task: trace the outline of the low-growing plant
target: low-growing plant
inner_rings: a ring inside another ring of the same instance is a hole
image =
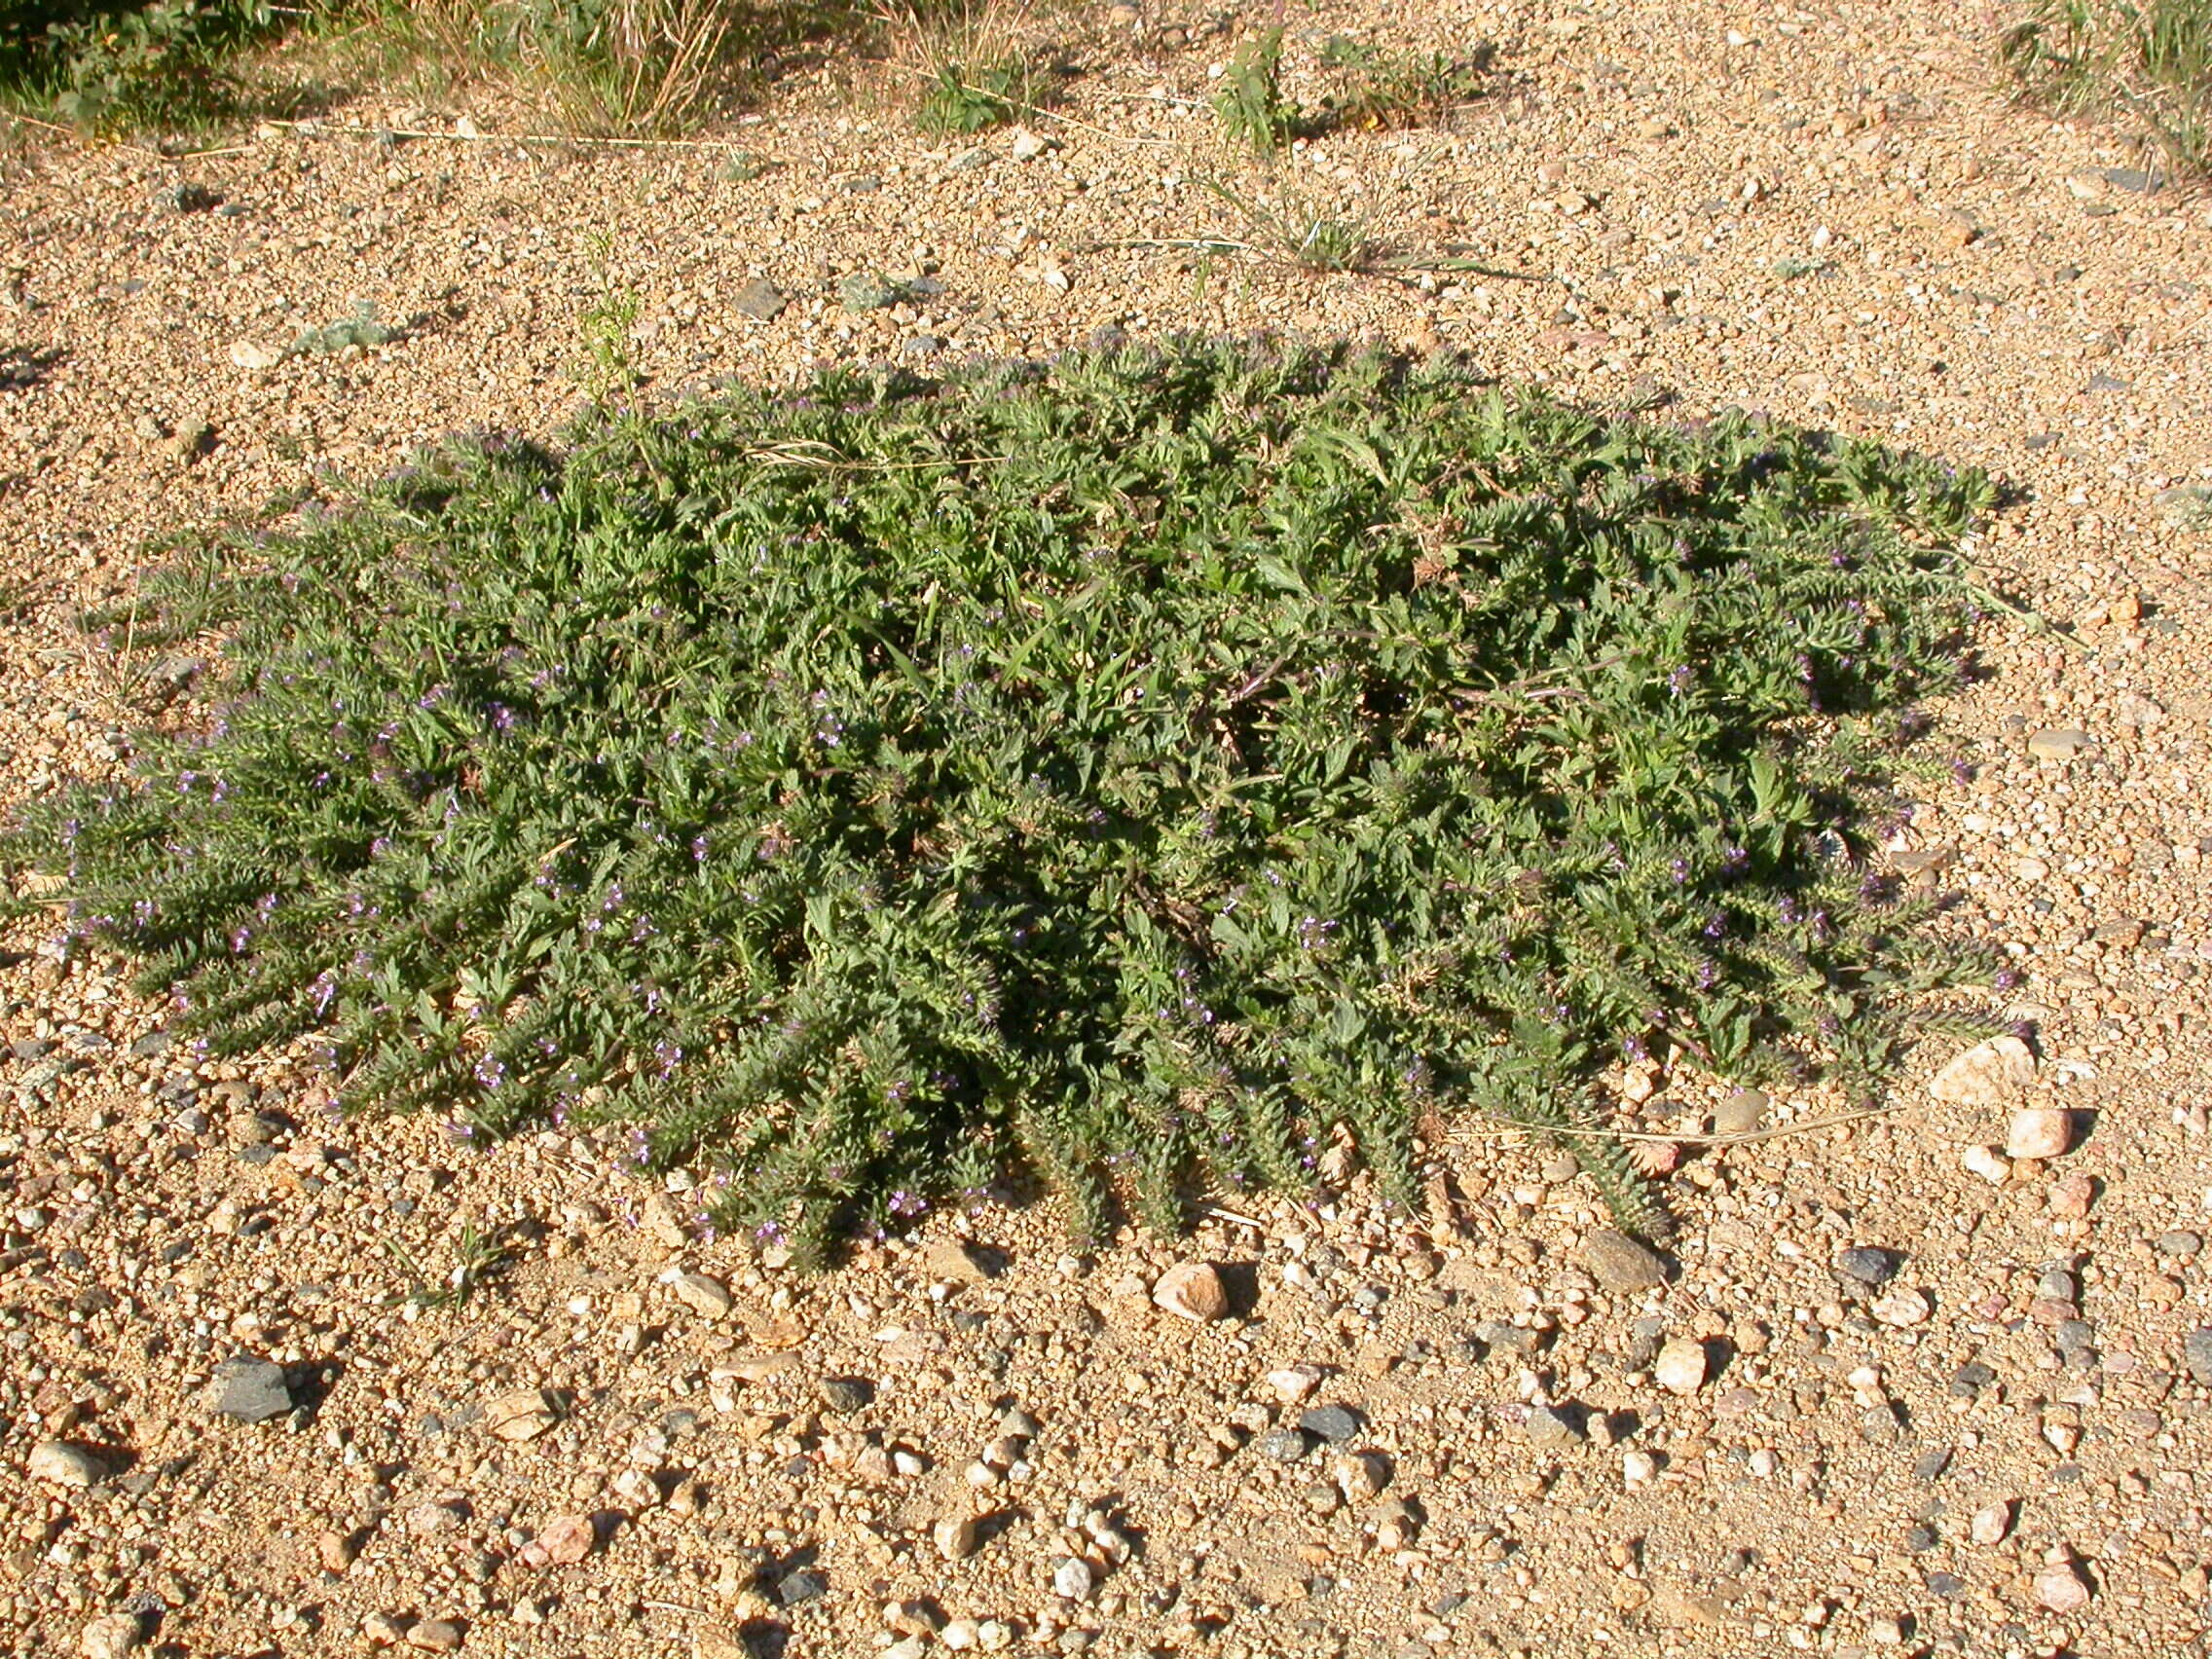
[[[333,355],[352,348],[365,350],[400,339],[401,329],[379,320],[374,302],[359,301],[350,314],[321,325],[303,330],[287,348],[287,355]]]
[[[789,1235],[811,1260],[849,1223],[891,1226],[1014,1170],[1040,1174],[1093,1231],[1123,1202],[1170,1227],[1191,1186],[1304,1188],[1331,1135],[1348,1131],[1391,1194],[1415,1190],[1414,1140],[1469,1110],[1561,1131],[1629,1226],[1657,1232],[1665,1214],[1604,1132],[1592,1087],[1604,1065],[1660,1048],[1747,1083],[1821,1070],[1851,1092],[1877,1090],[1915,1029],[1972,1024],[1945,989],[1993,966],[1862,868],[1925,696],[1954,681],[1978,603],[1951,547],[1990,497],[1980,475],[1729,414],[1702,429],[1601,418],[1375,350],[1180,342],[920,378],[886,367],[580,424],[558,450],[494,436],[448,443],[328,513],[209,543],[136,605],[138,642],[228,636],[197,724],[146,732],[134,781],[80,784],[28,809],[0,849],[22,908],[64,905],[66,936],[137,958],[137,984],[205,1054],[313,1043],[353,1108],[441,1108],[469,1135],[543,1121],[625,1125],[641,1164],[695,1163],[716,1223]]]
[[[1333,119],[1352,127],[1390,129],[1418,127],[1448,118],[1454,111],[1479,97],[1485,90],[1491,55],[1487,47],[1468,58],[1455,58],[1442,54],[1402,51],[1340,35],[1327,40],[1319,56],[1322,67],[1336,72],[1340,86],[1328,101]]]
[[[2194,177],[2212,176],[2212,0],[2032,0],[2022,20],[2004,35],[2000,60],[2024,97],[2061,116],[2116,115],[2135,125],[2160,146],[2176,170]]]

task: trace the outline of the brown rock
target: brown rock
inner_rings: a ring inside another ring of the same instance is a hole
[[[1231,1311],[1227,1289],[1217,1269],[1209,1263],[1182,1263],[1168,1269],[1154,1285],[1151,1299],[1159,1308],[1196,1324],[1219,1320]]]

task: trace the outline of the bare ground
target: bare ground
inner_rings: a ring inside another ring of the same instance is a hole
[[[748,1240],[700,1238],[687,1196],[638,1183],[603,1143],[554,1133],[479,1151],[428,1122],[333,1122],[304,1065],[193,1066],[97,962],[60,964],[30,930],[0,976],[0,1175],[9,1189],[0,1274],[0,1627],[14,1653],[313,1654],[387,1640],[480,1654],[1018,1651],[1272,1656],[1421,1652],[2192,1654],[2206,1646],[2208,1400],[2184,1344],[2211,1316],[2197,1233],[2212,1219],[2207,538],[2160,493],[2212,479],[2212,203],[2137,187],[2126,143],[2010,109],[1991,84],[1993,18],[1934,0],[1725,9],[1634,0],[1611,8],[1447,5],[1417,20],[1330,4],[1297,28],[1503,47],[1501,90],[1438,130],[1329,136],[1268,178],[1214,147],[1199,99],[1235,22],[1177,14],[1062,19],[1085,75],[1039,139],[933,144],[839,83],[793,86],[723,144],[635,150],[465,139],[454,128],[521,130],[509,112],[375,98],[189,160],[41,143],[10,161],[0,207],[0,746],[11,798],[127,756],[130,703],[174,663],[85,651],[70,616],[134,581],[148,535],[250,511],[328,469],[372,474],[457,426],[553,434],[577,402],[578,318],[625,288],[641,296],[637,361],[658,390],[892,353],[1043,353],[1116,327],[1379,335],[1607,407],[1671,395],[1669,418],[1741,404],[1991,467],[2013,491],[1982,557],[2072,642],[1992,619],[1985,680],[1941,714],[1960,757],[1898,838],[2014,957],[2039,1060],[2031,1082],[1963,1102],[1906,1080],[1889,1116],[1809,1130],[1819,1098],[1773,1101],[1774,1138],[1688,1153],[1671,1191],[1683,1230],[1663,1288],[1610,1290],[1585,1265],[1597,1202],[1548,1153],[1474,1125],[1445,1148],[1427,1214],[1389,1216],[1351,1170],[1331,1202],[1211,1215],[1193,1237],[1071,1253],[1050,1205],[938,1216],[825,1279],[798,1279]],[[1493,267],[1423,284],[1146,244],[1248,229],[1199,179],[1367,216],[1402,249]],[[240,1351],[276,1361],[297,1410],[250,1425],[210,1411],[215,1366]],[[2075,1145],[2057,1161],[1966,1166],[2021,1103],[2070,1109]],[[1234,1316],[1194,1326],[1147,1300],[1163,1268],[1198,1259],[1229,1266]],[[364,300],[404,336],[366,352],[271,358]],[[509,1252],[472,1296],[411,1309],[455,1265],[464,1223]],[[841,276],[929,274],[940,294],[856,317],[838,306]],[[1720,1091],[1659,1077],[1652,1131],[1700,1129]],[[1350,1439],[1276,1459],[1301,1410],[1353,1407]],[[1699,1343],[1709,1377],[1677,1393],[1651,1373],[1662,1337]],[[1890,1285],[1855,1288],[1831,1264],[1854,1244],[1896,1253]],[[550,1419],[530,1439],[494,1432],[537,1388]],[[2094,740],[2069,759],[2038,759],[2027,738],[2056,728]],[[771,321],[737,309],[755,278],[790,301]],[[731,145],[773,163],[741,182]]]

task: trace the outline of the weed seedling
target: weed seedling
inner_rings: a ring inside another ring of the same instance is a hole
[[[1304,120],[1296,104],[1286,97],[1281,87],[1282,28],[1277,24],[1244,40],[1224,72],[1214,98],[1214,107],[1224,137],[1233,143],[1265,158],[1283,150],[1304,131]]]

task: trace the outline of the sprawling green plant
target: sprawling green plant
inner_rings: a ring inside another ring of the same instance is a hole
[[[134,785],[87,784],[33,810],[5,846],[18,891],[67,899],[78,937],[126,951],[214,1053],[320,1033],[352,1105],[447,1108],[472,1132],[543,1119],[633,1124],[640,1159],[714,1163],[719,1217],[823,1243],[846,1221],[887,1221],[1018,1166],[1043,1173],[1094,1228],[1119,1197],[1168,1226],[1191,1180],[1298,1188],[1340,1124],[1394,1191],[1408,1189],[1416,1127],[1473,1106],[1560,1130],[1594,1123],[1590,1079],[1610,1060],[1663,1045],[1749,1081],[1816,1063],[1864,1090],[1979,953],[1942,948],[1849,855],[1915,724],[1908,700],[1951,682],[1974,602],[1946,548],[1988,496],[1981,477],[1731,415],[1704,430],[1617,423],[1371,351],[1181,343],[964,370],[940,384],[886,370],[830,372],[789,396],[741,391],[666,414],[595,417],[560,452],[487,438],[443,448],[332,514],[207,549],[134,613],[135,641],[229,631],[200,724],[147,741]],[[1614,1142],[1579,1133],[1569,1142],[1631,1225],[1664,1225]]]

